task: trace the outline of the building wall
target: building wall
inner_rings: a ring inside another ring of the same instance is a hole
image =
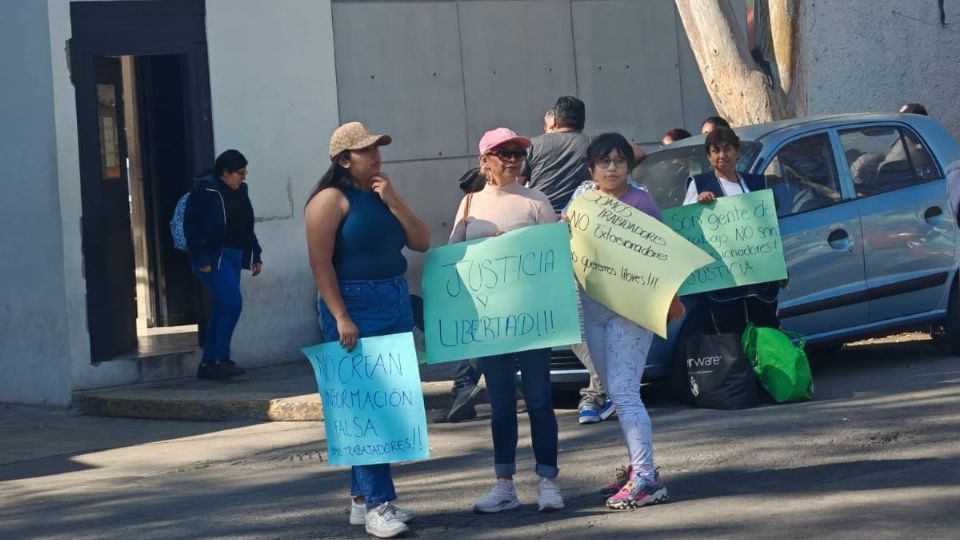
[[[876,0],[872,2],[851,2],[820,0],[806,0],[804,47],[808,68],[808,113],[812,115],[829,113],[895,111],[905,102],[921,102],[933,117],[939,120],[956,138],[960,138],[960,102],[957,98],[960,76],[960,35],[956,29],[960,21],[960,14],[947,2],[947,27],[940,27],[937,1]]]
[[[338,124],[338,101],[333,51],[331,7],[328,1],[300,0],[265,2],[258,0],[207,0],[207,37],[216,153],[232,148],[240,149],[249,160],[247,181],[256,216],[256,232],[264,250],[262,275],[253,277],[245,271],[242,280],[244,309],[232,346],[234,360],[243,365],[260,365],[302,359],[299,348],[321,341],[316,319],[314,282],[307,262],[303,209],[310,190],[329,165],[327,154],[329,136]]]
[[[577,95],[586,102],[586,133],[618,131],[637,143],[657,144],[666,130],[680,126],[697,132],[704,117],[715,114],[672,0],[399,0],[395,1],[336,0],[332,4],[340,120],[363,120],[370,128],[393,135],[394,143],[383,149],[384,169],[413,208],[430,226],[434,245],[445,245],[461,194],[456,181],[468,167],[476,166],[477,142],[484,131],[502,125],[530,137],[542,133],[543,114],[561,94]],[[423,258],[411,253],[409,277],[413,291],[418,291]],[[743,1],[734,3],[742,19]]]
[[[208,49],[216,152],[238,147],[250,159],[250,190],[258,221],[256,230],[265,249],[263,274],[254,279],[246,272],[243,279],[245,308],[234,342],[235,360],[248,366],[299,360],[298,348],[320,340],[314,316],[314,288],[306,260],[302,210],[307,194],[328,163],[325,157],[328,138],[338,121],[330,3],[307,0],[285,0],[268,4],[251,0],[211,0],[207,3]],[[43,223],[59,243],[46,259],[60,275],[60,283],[45,285],[42,290],[61,294],[46,303],[55,305],[56,313],[45,313],[43,331],[19,331],[4,320],[0,324],[0,334],[19,332],[13,349],[6,346],[2,365],[24,376],[0,381],[0,401],[69,403],[72,390],[131,383],[140,379],[142,367],[135,362],[90,362],[80,226],[81,204],[75,97],[64,50],[71,33],[69,0],[49,0],[45,3],[20,0],[26,8],[12,11],[31,21],[0,18],[12,30],[0,36],[5,51],[20,51],[2,59],[12,64],[3,73],[23,72],[25,45],[41,39],[42,46],[25,49],[38,56],[29,75],[46,74],[47,82],[15,87],[32,89],[27,93],[4,84],[0,91],[18,93],[2,103],[17,104],[16,111],[38,111],[23,132],[48,138],[44,145],[17,132],[18,145],[4,145],[0,151],[17,156],[1,165],[18,171],[20,178],[26,170],[46,165],[53,200],[44,205],[3,198],[17,209],[29,209],[31,223]],[[0,283],[5,293],[7,282],[16,295],[4,295],[0,305],[24,318],[45,305],[18,291],[28,290],[15,267]],[[3,233],[0,245],[13,249],[19,238]],[[41,149],[48,151],[50,156],[26,156]],[[31,268],[30,283],[37,283],[38,272]],[[27,24],[38,16],[41,27],[33,28]],[[39,181],[29,196],[40,196]],[[53,218],[36,209],[53,211]],[[19,215],[11,210],[3,219]]]
[[[64,405],[69,403],[71,383],[70,358],[65,337],[68,333],[68,315],[64,307],[64,268],[62,264],[61,216],[58,189],[58,159],[56,146],[47,4],[32,0],[10,0],[4,3],[4,16],[0,17],[0,70],[4,82],[0,86],[0,125],[0,176],[3,180],[4,194],[0,199],[0,251],[6,255],[0,269],[0,401],[39,404]]]

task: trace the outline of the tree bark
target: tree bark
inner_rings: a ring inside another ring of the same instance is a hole
[[[793,117],[793,111],[788,104],[787,94],[759,69],[748,52],[745,37],[740,31],[734,12],[728,0],[675,0],[685,31],[698,64],[709,94],[718,113],[734,125],[747,125]],[[796,39],[787,39],[782,47],[785,62],[792,63],[798,49]],[[792,84],[796,84],[795,70],[791,70],[788,77]],[[787,4],[798,0],[781,0]]]
[[[770,26],[773,48],[781,89],[786,94],[788,111],[794,116],[802,116],[806,114],[806,75],[801,52],[801,25],[803,14],[803,0],[768,0]]]

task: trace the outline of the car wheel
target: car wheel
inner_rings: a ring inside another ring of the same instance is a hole
[[[960,352],[960,294],[956,280],[951,287],[947,315],[943,323],[943,328],[944,336],[955,352]]]

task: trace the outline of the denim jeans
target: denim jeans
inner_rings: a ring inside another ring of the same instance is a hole
[[[242,310],[242,300],[240,288],[240,276],[242,265],[242,249],[223,248],[219,265],[213,268],[208,273],[195,272],[198,277],[211,295],[211,310],[209,322],[205,330],[202,363],[212,363],[229,359],[231,340]]]
[[[391,279],[367,281],[340,281],[338,287],[349,316],[358,327],[360,338],[413,331],[413,318],[407,283],[403,275]],[[351,472],[351,496],[363,496],[369,509],[397,498],[392,478],[390,463],[353,466]],[[338,341],[339,335],[335,319],[318,293],[318,305],[319,321],[325,341]]]
[[[535,471],[540,477],[553,478],[557,477],[558,427],[552,402],[549,369],[550,365],[550,349],[537,349],[527,351],[484,357],[479,360],[485,378],[492,411],[491,426],[494,449],[494,468],[497,476],[512,476],[516,470],[516,452],[518,433],[515,380],[516,366],[520,368],[523,395],[531,425],[532,444],[536,461]]]

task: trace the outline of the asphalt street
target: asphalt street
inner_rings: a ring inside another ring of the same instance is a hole
[[[810,402],[737,411],[695,410],[671,401],[662,386],[644,387],[654,427],[656,460],[673,499],[670,503],[621,513],[606,510],[597,489],[609,482],[626,455],[617,421],[578,426],[572,399],[559,410],[561,484],[568,509],[547,515],[536,513],[536,486],[526,418],[522,416],[517,480],[522,507],[497,515],[474,515],[470,510],[475,499],[490,488],[493,480],[488,408],[474,422],[430,426],[431,459],[394,467],[400,504],[415,510],[414,537],[490,539],[523,538],[873,538],[960,538],[960,359],[939,343],[913,335],[857,345],[815,360],[816,399]],[[326,466],[322,423],[173,422],[80,416],[70,412],[2,406],[0,418],[0,539],[16,539],[365,538],[364,528],[348,525],[348,470]]]

